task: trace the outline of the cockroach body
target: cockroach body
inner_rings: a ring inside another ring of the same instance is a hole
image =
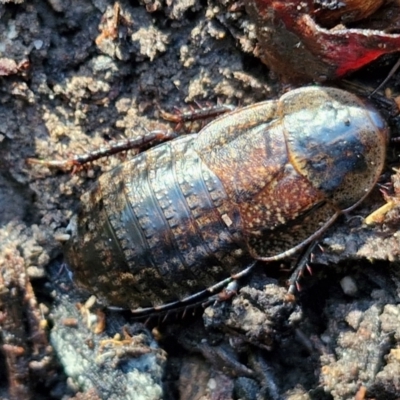
[[[308,87],[291,91],[277,100],[258,103],[232,112],[213,121],[198,133],[177,138],[145,151],[100,177],[94,189],[83,195],[81,209],[71,229],[71,238],[67,247],[67,258],[76,281],[109,305],[146,312],[163,310],[195,300],[200,293],[212,292],[249,271],[254,260],[273,261],[285,258],[299,250],[321,235],[340,215],[355,208],[373,188],[383,169],[388,138],[388,129],[383,119],[373,107],[352,94],[335,88]]]

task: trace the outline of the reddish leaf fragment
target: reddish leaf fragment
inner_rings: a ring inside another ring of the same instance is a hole
[[[297,0],[292,1],[284,0],[245,0],[246,8],[256,23],[259,43],[258,54],[262,61],[281,76],[285,81],[315,81],[320,82],[341,77],[364,66],[384,54],[400,51],[400,34],[388,34],[382,31],[367,29],[349,29],[342,25],[338,25],[333,28],[322,27],[314,20],[324,12],[322,21],[327,19],[327,10],[321,8],[321,1],[317,2],[312,0],[303,1]],[[364,17],[375,11],[375,7],[363,8],[358,14],[351,8],[351,12],[339,14],[335,11],[333,20],[338,19],[343,22],[352,15],[357,19],[360,15]],[[368,2],[363,1],[358,3],[365,6]],[[342,6],[345,2],[338,2],[337,7]]]

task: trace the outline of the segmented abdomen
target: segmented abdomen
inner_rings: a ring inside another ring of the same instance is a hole
[[[101,176],[95,189],[82,198],[83,209],[79,216],[78,231],[73,240],[70,262],[74,265],[78,280],[85,282],[90,290],[98,294],[107,293],[107,300],[113,305],[134,308],[140,306],[156,305],[183,298],[206,288],[238,271],[243,264],[244,255],[238,211],[228,201],[224,188],[220,181],[207,167],[191,147],[196,134],[163,144],[137,156],[107,174]]]

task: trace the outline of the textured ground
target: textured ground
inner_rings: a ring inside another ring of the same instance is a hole
[[[77,294],[62,264],[62,242],[67,224],[78,204],[80,194],[87,190],[99,174],[122,160],[116,156],[75,174],[52,171],[44,167],[27,165],[26,158],[60,159],[98,147],[110,140],[139,135],[146,130],[172,128],[159,117],[159,109],[171,111],[197,101],[201,104],[223,102],[243,105],[278,96],[281,87],[252,54],[255,42],[252,25],[242,10],[226,2],[207,2],[193,0],[142,2],[130,2],[37,0],[20,4],[0,2],[0,267],[1,272],[0,313],[2,352],[0,359],[0,375],[1,397],[66,399],[82,391],[76,398],[188,399],[338,399],[363,398],[396,399],[400,390],[398,378],[400,368],[399,295],[400,290],[398,216],[395,209],[379,227],[369,228],[362,226],[362,219],[385,202],[377,189],[364,205],[336,224],[322,240],[314,255],[314,275],[300,280],[304,290],[295,298],[287,293],[279,266],[258,269],[231,302],[217,304],[186,318],[163,323],[152,335],[142,326],[132,322],[129,314],[82,308],[78,311],[75,303],[86,300],[85,295]],[[125,341],[101,342],[120,333]],[[389,155],[391,165],[398,159],[394,148]],[[382,179],[382,183],[390,182],[389,167]],[[32,283],[37,302],[30,290],[29,279]],[[127,332],[124,337],[122,327],[127,324]],[[104,317],[108,327],[101,329]]]

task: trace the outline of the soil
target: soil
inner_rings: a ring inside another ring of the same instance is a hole
[[[169,0],[112,2],[105,0],[0,2],[0,268],[3,278],[0,297],[1,344],[0,373],[0,398],[18,399],[216,399],[327,399],[374,398],[395,399],[399,397],[400,345],[400,293],[398,211],[396,207],[376,226],[365,226],[362,219],[386,202],[377,188],[363,205],[337,222],[321,240],[311,257],[313,275],[300,279],[301,291],[290,295],[284,282],[296,260],[289,260],[283,265],[258,265],[254,274],[242,283],[236,296],[225,302],[211,302],[207,308],[190,310],[190,316],[172,315],[163,321],[151,320],[146,326],[134,320],[129,313],[84,304],[90,295],[76,288],[63,261],[63,244],[68,237],[66,229],[79,204],[80,195],[92,187],[98,175],[134,155],[135,151],[97,161],[73,173],[28,163],[27,159],[60,160],[107,145],[110,141],[138,136],[155,129],[170,130],[177,126],[161,118],[160,110],[171,112],[221,103],[242,106],[277,97],[286,89],[253,54],[256,44],[253,24],[243,9],[232,1]],[[396,148],[391,146],[381,184],[393,183],[393,199],[399,177],[390,168],[398,162]],[[392,59],[388,58],[374,68],[384,77]],[[391,117],[392,135],[396,135],[396,120]],[[182,130],[197,130],[202,126],[184,126]],[[36,334],[46,336],[38,347]],[[10,280],[5,279],[10,268],[14,274]],[[393,111],[385,109],[385,117]]]

